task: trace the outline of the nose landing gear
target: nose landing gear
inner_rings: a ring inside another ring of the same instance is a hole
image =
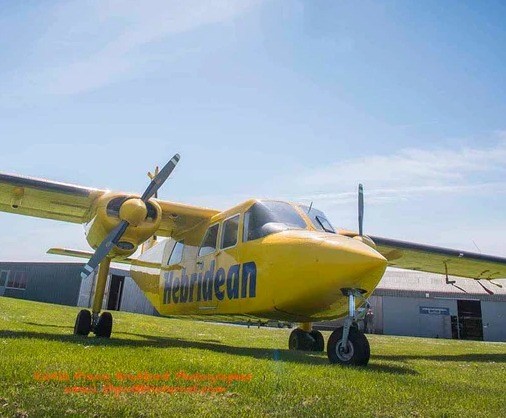
[[[355,309],[355,302],[356,298],[362,300],[365,305],[369,304],[363,296],[364,291],[361,289],[341,288],[342,294],[348,297],[348,304],[349,314],[345,320],[344,327],[336,328],[329,338],[327,346],[327,353],[330,363],[335,364],[362,366],[367,365],[370,357],[370,348],[369,343],[365,335],[354,325],[359,321],[364,319],[366,313],[366,309],[358,310]]]
[[[363,295],[366,291],[362,289],[341,288],[344,295],[348,297],[348,305],[349,313],[344,323],[344,327],[340,327],[333,331],[329,338],[327,345],[327,353],[330,363],[335,364],[362,366],[367,365],[370,357],[370,348],[369,343],[365,335],[355,325],[358,321],[363,320],[367,311],[366,309],[355,309],[355,302],[357,298],[362,301],[363,305],[369,306]],[[299,328],[292,331],[289,338],[289,350],[311,351],[320,352],[324,351],[324,340],[322,334],[316,330],[312,330],[312,323],[301,323]]]

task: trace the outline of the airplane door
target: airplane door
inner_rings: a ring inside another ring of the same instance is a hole
[[[239,287],[240,277],[240,265],[238,244],[239,232],[240,215],[237,214],[224,220],[222,225],[218,248],[216,255],[215,292],[215,296],[221,304],[220,309],[220,313],[227,311],[240,311],[240,291]]]
[[[196,264],[196,272],[198,276],[197,287],[197,297],[198,309],[200,312],[205,311],[216,311],[219,300],[214,295],[214,278],[216,271],[216,255],[218,238],[219,224],[217,223],[208,228],[198,252]]]

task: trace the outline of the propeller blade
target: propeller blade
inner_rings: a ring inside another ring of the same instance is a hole
[[[107,236],[102,242],[88,262],[83,268],[80,276],[84,279],[88,277],[97,268],[100,263],[108,254],[111,250],[113,246],[117,243],[126,230],[129,225],[127,221],[121,221]]]
[[[359,231],[359,235],[363,237],[363,227],[364,207],[364,206],[363,185],[359,183],[358,194],[358,213]]]
[[[150,198],[154,196],[155,194],[167,179],[176,166],[180,159],[180,154],[175,154],[172,158],[160,171],[153,179],[140,199],[146,203]]]

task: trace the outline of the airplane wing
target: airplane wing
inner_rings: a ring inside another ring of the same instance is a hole
[[[403,269],[423,271],[428,272],[475,279],[483,279],[488,280],[500,278],[506,278],[506,258],[450,249],[385,238],[369,236],[376,244],[377,249],[388,261],[389,266]]]
[[[156,235],[171,237],[177,239],[184,235],[186,243],[192,245],[198,245],[202,234],[201,227],[205,228],[212,216],[219,214],[218,210],[165,201],[156,200],[162,210],[162,221]],[[193,243],[191,231],[195,231],[195,241]]]
[[[93,202],[105,191],[68,184],[21,176],[0,173],[0,211],[13,213],[43,218],[59,220],[74,223],[86,223],[94,216],[90,212]]]
[[[28,177],[0,173],[0,211],[30,216],[57,220],[74,223],[88,223],[94,216],[93,207],[96,200],[107,191],[69,184]],[[216,210],[177,203],[157,200],[162,210],[162,221],[156,235],[177,238],[202,224],[207,224],[211,217],[220,212]]]

